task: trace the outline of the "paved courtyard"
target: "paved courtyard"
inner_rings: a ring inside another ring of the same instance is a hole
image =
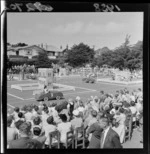
[[[91,96],[99,96],[99,92],[102,90],[106,92],[114,94],[116,91],[122,89],[126,87],[130,91],[138,88],[142,88],[142,84],[130,85],[123,85],[107,83],[97,82],[93,84],[89,83],[85,83],[83,82],[81,77],[73,77],[71,78],[67,77],[65,78],[61,78],[57,79],[57,83],[73,86],[75,87],[75,91],[71,91],[63,92],[64,96],[64,97],[67,101],[70,98],[76,98],[76,96],[80,96],[83,101],[85,101]],[[33,94],[33,90],[25,91],[20,92],[22,91],[16,89],[12,89],[11,86],[13,84],[32,83],[39,82],[37,81],[28,80],[21,81],[17,81],[13,80],[15,81],[8,81],[7,84],[7,109],[10,109],[12,111],[14,107],[18,106],[19,107],[23,107],[21,106],[33,103],[31,104],[38,104],[38,103],[35,99]],[[126,141],[123,145],[124,148],[143,148],[143,144],[141,143],[140,142],[140,133],[136,130],[134,130],[132,139],[130,140],[132,141]],[[56,100],[50,100],[48,103],[51,101],[56,102]]]

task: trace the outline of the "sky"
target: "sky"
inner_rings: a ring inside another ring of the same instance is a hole
[[[121,45],[124,41],[127,34],[131,35],[130,40],[130,44],[135,44],[138,40],[143,41],[143,13],[141,12],[97,12],[75,13],[71,12],[69,13],[7,13],[7,42],[14,44],[21,42],[30,45],[37,45],[42,43],[49,45],[53,45],[59,48],[61,45],[64,49],[68,43],[69,48],[73,46],[74,44],[78,44],[82,42],[96,49],[102,48],[107,46],[109,49],[113,49]]]

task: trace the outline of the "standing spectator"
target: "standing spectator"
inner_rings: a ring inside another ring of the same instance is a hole
[[[28,148],[28,143],[33,142],[35,146],[34,147],[34,148],[39,149],[43,148],[42,147],[42,144],[36,140],[30,138],[30,133],[31,127],[28,123],[24,122],[24,124],[23,122],[19,128],[20,136],[20,138],[19,139],[11,141],[9,144],[8,148],[11,149],[28,149],[29,147]]]
[[[99,120],[99,124],[100,126],[103,130],[100,143],[100,148],[103,149],[107,149],[112,148],[110,149],[117,148],[122,148],[121,143],[120,145],[120,140],[118,134],[110,127],[109,122],[107,118],[102,118]]]

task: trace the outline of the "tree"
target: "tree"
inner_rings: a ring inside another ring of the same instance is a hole
[[[12,45],[12,47],[19,47],[28,46],[28,44],[24,43],[20,43],[22,42],[15,44]]]
[[[39,54],[37,58],[37,61],[35,63],[36,67],[41,68],[50,68],[51,67],[51,63],[50,59],[49,59],[46,51],[44,52],[39,52]]]
[[[78,44],[80,45],[74,45],[71,49],[66,52],[66,61],[69,65],[73,67],[84,66],[87,64],[91,63],[93,59],[94,55],[94,50],[87,45],[86,45],[82,43]]]

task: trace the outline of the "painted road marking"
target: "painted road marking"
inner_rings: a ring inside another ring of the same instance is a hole
[[[15,95],[8,93],[7,94],[11,96],[19,99],[24,100],[24,99]]]
[[[15,108],[15,107],[9,104],[6,104],[10,107]]]

